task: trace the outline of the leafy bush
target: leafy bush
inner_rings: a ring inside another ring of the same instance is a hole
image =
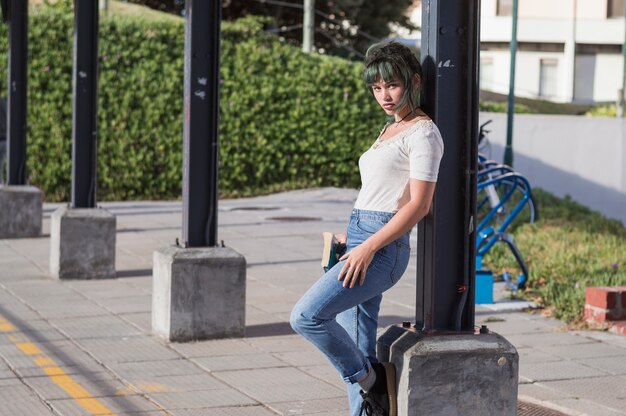
[[[222,59],[221,152],[221,164],[222,186],[232,192],[248,194],[261,190],[273,190],[277,187],[288,188],[315,186],[333,186],[356,187],[359,183],[357,157],[372,141],[385,117],[362,84],[361,77],[361,65],[326,56],[303,54],[300,50],[284,44],[272,36],[260,35],[260,25],[252,31],[240,31],[238,27],[254,27],[250,19],[243,19],[231,33],[226,33],[222,48]]]
[[[555,316],[568,322],[576,323],[581,322],[585,299],[585,286],[626,285],[626,228],[618,221],[609,219],[575,202],[569,197],[561,199],[539,189],[533,189],[533,194],[539,208],[541,218],[537,223],[520,225],[513,231],[515,240],[529,267],[530,278],[526,295],[537,298],[540,303],[553,309]],[[519,273],[513,257],[509,250],[502,244],[497,244],[484,259],[487,267],[498,273],[514,270]]]
[[[587,111],[585,115],[593,117],[615,117],[617,109],[615,104],[605,104],[603,105],[599,105],[594,107]]]
[[[508,102],[484,101],[480,101],[479,105],[480,111],[488,112],[503,113],[508,111]],[[515,113],[519,114],[524,113],[537,113],[533,109],[526,105],[518,103],[514,104]]]
[[[385,117],[361,83],[361,65],[337,58],[305,54],[262,31],[263,19],[247,18],[222,26],[220,133],[220,196],[234,196],[313,186],[357,186],[359,182],[357,158],[374,138]],[[171,18],[158,20],[114,15],[100,19],[100,39],[98,177],[98,200],[151,199],[177,198],[181,193],[183,64],[184,58],[184,24],[182,19]],[[28,182],[43,189],[47,201],[66,201],[70,198],[72,97],[71,92],[73,20],[71,2],[65,0],[54,4],[32,8],[29,25],[28,158]],[[0,34],[0,61],[7,62],[7,33],[3,30]],[[0,90],[6,90],[6,69],[0,67]]]

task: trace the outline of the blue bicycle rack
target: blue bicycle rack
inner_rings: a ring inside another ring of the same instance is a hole
[[[514,242],[513,237],[505,231],[527,205],[529,209],[529,222],[533,222],[538,219],[537,207],[532,196],[530,183],[524,176],[514,170],[509,166],[490,160],[479,153],[478,159],[479,165],[477,190],[479,194],[477,202],[477,212],[483,212],[488,211],[480,221],[477,227],[477,237],[476,241],[477,253],[477,269],[481,268],[483,256],[498,242],[503,242],[508,246],[515,258],[522,272],[517,279],[513,279],[507,272],[503,276],[507,286],[513,290],[524,289],[528,278],[528,269],[520,252]],[[485,123],[480,128],[479,137],[485,139]],[[485,275],[487,271],[479,271]]]

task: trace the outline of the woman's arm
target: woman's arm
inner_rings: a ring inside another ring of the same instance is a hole
[[[361,286],[365,279],[367,269],[377,251],[394,241],[402,235],[409,231],[423,218],[427,215],[431,205],[436,183],[413,179],[409,180],[410,201],[399,210],[385,226],[361,244],[343,256],[339,260],[347,260],[339,274],[338,280],[343,280],[343,286],[352,288],[358,280]]]

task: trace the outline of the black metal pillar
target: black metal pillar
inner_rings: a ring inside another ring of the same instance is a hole
[[[27,114],[27,71],[28,45],[27,41],[28,13],[28,2],[21,0],[9,0],[8,4],[9,48],[8,76],[7,143],[8,147],[7,172],[7,184],[12,185],[26,185],[26,160]]]
[[[97,119],[98,55],[98,39],[99,7],[97,1],[89,0],[74,0],[74,45],[73,68],[73,122],[72,139],[73,143],[72,152],[72,187],[71,204],[73,208],[92,208],[96,207]]]
[[[185,0],[186,12],[184,78],[183,166],[183,244],[187,247],[215,246],[217,241],[217,199],[219,88],[219,52],[221,9],[221,0]]]
[[[423,0],[422,46],[421,50],[424,74],[423,108],[435,121],[443,136],[445,147],[444,155],[440,168],[433,213],[418,225],[418,260],[417,283],[416,327],[428,331],[473,331],[474,323],[475,235],[477,142],[478,124],[478,94],[479,24],[480,0]]]

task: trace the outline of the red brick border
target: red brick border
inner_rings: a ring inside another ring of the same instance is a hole
[[[615,322],[610,324],[609,329],[609,331],[617,334],[626,336],[626,321],[618,321],[620,322]]]
[[[585,290],[585,304],[584,317],[587,322],[596,326],[607,328],[612,332],[622,335],[626,335],[626,286],[617,286],[613,287],[587,287]]]

